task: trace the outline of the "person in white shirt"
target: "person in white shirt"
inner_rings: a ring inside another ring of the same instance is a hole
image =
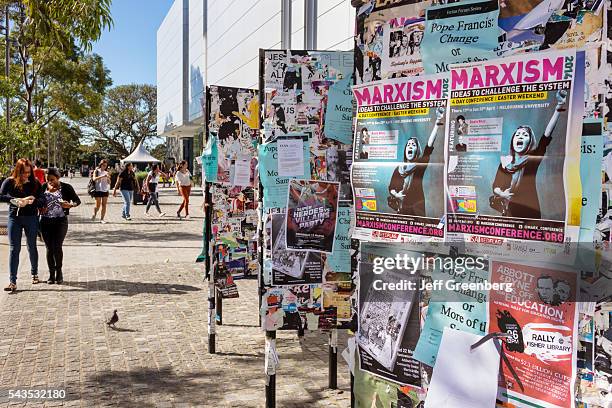
[[[95,184],[95,190],[92,195],[95,199],[96,202],[93,214],[91,218],[94,221],[96,217],[99,210],[100,212],[100,222],[103,224],[107,223],[104,219],[105,217],[108,199],[110,187],[110,174],[108,171],[108,161],[104,158],[99,164],[99,166],[93,171],[92,178]]]
[[[181,195],[183,200],[177,212],[177,216],[180,220],[181,216],[181,212],[184,208],[185,212],[185,218],[189,218],[189,198],[191,191],[192,185],[191,178],[191,174],[188,169],[187,161],[181,161],[175,174],[175,181],[179,195]]]
[[[155,205],[160,217],[162,217],[166,214],[160,210],[158,195],[157,189],[160,177],[160,174],[167,178],[167,175],[161,172],[159,164],[154,164],[151,170],[148,174],[143,184],[143,188],[146,188],[149,194],[149,199],[146,208],[145,214],[148,216],[151,205]]]

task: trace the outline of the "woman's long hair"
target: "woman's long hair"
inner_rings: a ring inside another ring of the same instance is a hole
[[[28,181],[32,183],[37,190],[39,184],[34,175],[32,163],[26,158],[22,158],[17,161],[15,166],[12,172],[10,177],[14,180],[15,185],[17,189],[22,190],[24,182],[22,180],[22,175],[25,174],[27,168],[30,167],[30,174],[28,177]]]
[[[106,164],[108,169],[108,160],[106,159],[102,159],[99,163],[97,167],[99,169],[101,169],[104,164]]]

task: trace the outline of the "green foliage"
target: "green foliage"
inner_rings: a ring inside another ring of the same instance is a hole
[[[166,159],[167,151],[167,144],[165,143],[161,143],[156,146],[150,151],[151,155],[162,162]]]
[[[8,170],[15,160],[21,157],[32,157],[32,153],[37,142],[42,136],[41,130],[34,126],[20,122],[12,122],[9,128],[3,120],[0,124],[0,146],[5,146],[6,149],[0,149],[0,173],[6,174]]]
[[[153,85],[142,84],[121,85],[110,89],[105,96],[102,109],[83,118],[79,122],[83,128],[88,130],[86,135],[90,141],[106,143],[119,157],[126,157],[141,141],[156,135],[156,89]]]
[[[58,47],[64,50],[71,50],[75,48],[90,51],[93,42],[99,39],[103,31],[112,27],[112,21],[110,9],[112,0],[22,0],[21,2],[29,19],[30,31],[37,34],[41,45],[46,46]]]
[[[139,171],[135,173],[136,178],[140,186],[141,185],[142,187],[142,184],[146,178],[148,174],[146,171]]]
[[[81,131],[70,125],[70,121],[78,120],[97,111],[101,108],[105,90],[112,82],[100,56],[88,54],[94,41],[100,38],[102,32],[112,26],[110,10],[111,0],[0,0],[2,12],[8,5],[10,32],[9,50],[10,54],[10,76],[0,78],[0,98],[10,97],[11,125],[7,130],[4,117],[0,130],[0,145],[8,147],[0,150],[0,168],[8,166],[15,157],[46,157],[49,162],[52,156],[56,164],[75,164],[84,153],[79,142]],[[7,44],[1,36],[0,47],[3,55]],[[4,59],[0,58],[2,69],[4,73]]]

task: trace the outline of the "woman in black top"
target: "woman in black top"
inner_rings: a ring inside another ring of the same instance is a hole
[[[499,165],[492,187],[495,196],[500,197],[502,202],[500,207],[503,216],[523,218],[541,219],[541,212],[536,185],[536,175],[540,164],[552,139],[551,135],[557,122],[566,100],[567,92],[562,90],[557,92],[557,103],[556,108],[545,130],[544,134],[536,144],[535,136],[531,127],[526,125],[519,126],[515,131],[510,141],[511,162],[505,166]]]
[[[127,163],[118,177],[114,187],[113,196],[116,197],[118,188],[119,188],[124,202],[122,210],[122,218],[128,221],[131,221],[130,210],[134,192],[140,190],[139,184],[137,180],[134,172],[132,163]]]
[[[10,177],[5,180],[0,188],[0,202],[10,203],[8,220],[7,225],[10,249],[9,264],[9,285],[3,290],[14,292],[16,288],[17,273],[19,265],[22,235],[25,232],[31,266],[32,284],[39,283],[38,274],[38,253],[36,243],[38,228],[38,205],[37,201],[42,191],[40,183],[34,177],[32,163],[27,159],[23,158],[18,160]]]
[[[40,225],[41,232],[46,246],[46,255],[49,272],[48,284],[59,284],[63,283],[63,275],[62,271],[63,261],[63,244],[68,228],[68,221],[67,217],[70,209],[81,204],[80,199],[71,185],[60,182],[60,172],[54,168],[48,168],[46,178],[47,182],[42,187],[42,193],[39,199],[41,216]]]
[[[389,200],[390,206],[396,210],[398,214],[421,216],[426,216],[426,211],[424,193],[422,183],[425,171],[429,162],[439,127],[443,125],[442,119],[445,111],[444,108],[439,108],[436,113],[436,123],[429,137],[426,148],[422,150],[419,142],[416,137],[409,138],[404,149],[404,164],[397,167],[394,171],[391,178],[388,189],[390,194]]]

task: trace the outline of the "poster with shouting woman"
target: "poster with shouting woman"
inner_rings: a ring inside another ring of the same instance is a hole
[[[447,141],[447,204],[446,234],[449,239],[469,242],[472,250],[500,256],[514,256],[527,253],[540,257],[571,255],[570,244],[577,242],[580,222],[581,194],[579,160],[584,104],[584,54],[572,51],[529,54],[452,68],[450,75],[450,104],[446,123]]]
[[[443,76],[421,76],[417,77],[391,79],[353,87],[357,105],[357,117],[352,176],[352,182],[356,211],[356,227],[353,234],[354,238],[372,241],[417,242],[431,242],[440,241],[445,237],[441,220],[444,214],[443,190],[444,178],[444,124],[448,79]]]

